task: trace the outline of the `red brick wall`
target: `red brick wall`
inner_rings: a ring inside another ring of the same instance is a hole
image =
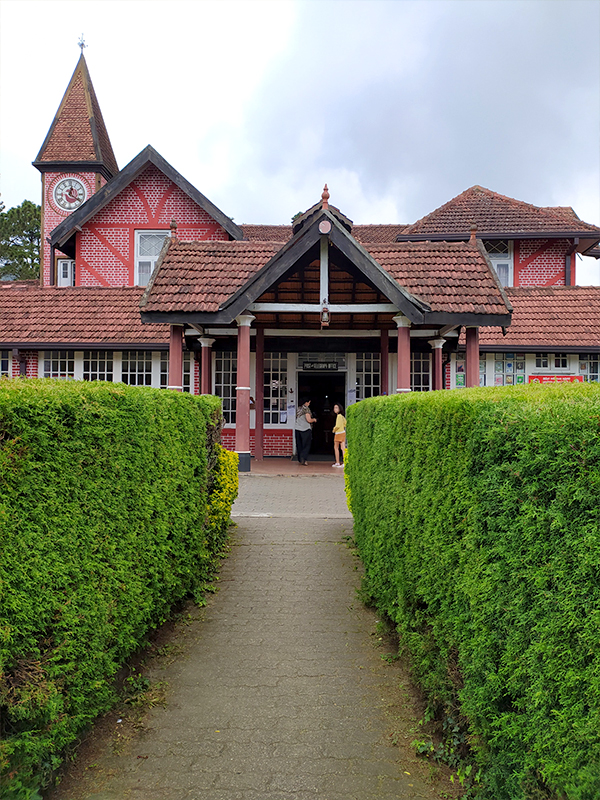
[[[38,378],[38,351],[20,351],[18,357],[12,357],[12,377],[16,378],[20,377],[20,361],[22,356],[25,356],[26,360],[26,378]]]
[[[548,286],[565,284],[565,257],[571,243],[567,240],[549,240],[518,240],[514,242],[514,286]]]
[[[86,224],[77,238],[77,285],[100,285],[115,286],[134,285],[135,278],[134,267],[135,231],[141,229],[169,231],[170,222],[174,218],[178,226],[177,235],[182,241],[205,240],[227,240],[228,236],[224,229],[153,165],[149,165],[131,184],[124,189]]]
[[[42,273],[44,285],[49,285],[50,280],[51,249],[46,239],[57,226],[73,212],[60,209],[54,202],[53,190],[57,183],[64,178],[76,178],[85,186],[88,200],[95,193],[96,183],[96,174],[92,172],[80,173],[68,172],[52,173],[42,174],[43,188],[42,195],[43,217],[42,247],[43,253]],[[105,184],[106,180],[102,178],[100,183]],[[57,250],[57,256],[61,255]]]
[[[264,438],[264,456],[272,456],[291,457],[293,450],[293,431],[289,429],[278,430],[274,429],[265,429],[263,434]],[[235,451],[235,429],[231,428],[226,428],[222,430],[221,441],[223,447],[231,451]],[[250,447],[251,455],[254,456],[255,452],[255,430],[251,428],[250,435]]]

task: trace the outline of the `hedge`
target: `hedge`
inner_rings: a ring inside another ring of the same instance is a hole
[[[114,702],[114,676],[125,661],[145,640],[148,631],[164,621],[175,601],[200,590],[213,573],[226,535],[230,509],[237,490],[237,457],[217,445],[220,429],[220,405],[217,399],[108,383],[4,380],[0,382],[0,795],[4,798],[30,798],[47,780],[64,750],[91,721]]]
[[[597,800],[600,796],[600,384],[513,387],[425,393],[366,400],[348,409],[347,471],[357,546],[366,567],[366,591],[397,625],[401,642],[411,655],[415,676],[434,706],[456,718],[457,707],[467,728],[472,756],[484,777],[480,796],[496,800],[553,797],[575,800]]]

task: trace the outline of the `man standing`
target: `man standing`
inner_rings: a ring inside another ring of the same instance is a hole
[[[296,414],[295,431],[296,446],[298,461],[300,465],[308,465],[307,457],[310,451],[312,439],[312,424],[316,422],[316,418],[311,415],[310,408],[310,399],[304,401],[298,409]]]

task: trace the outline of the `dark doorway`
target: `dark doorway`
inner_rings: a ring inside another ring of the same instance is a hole
[[[313,433],[311,454],[327,454],[333,456],[333,429],[335,422],[333,407],[335,403],[345,405],[346,389],[346,373],[326,373],[298,372],[298,399],[300,403],[305,399],[311,399],[311,409],[317,421],[313,426]]]

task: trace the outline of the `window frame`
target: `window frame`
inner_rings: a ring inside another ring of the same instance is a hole
[[[497,240],[483,240],[483,244],[487,255],[490,260],[498,278],[503,287],[514,287],[514,249],[513,240],[499,239]],[[493,246],[501,242],[506,242],[508,251],[507,254],[492,253],[488,252],[488,245]],[[508,264],[508,282],[504,284],[497,269],[499,264]]]
[[[76,263],[74,259],[58,258],[56,261],[56,286],[61,287],[70,287],[76,285]],[[68,264],[68,274],[65,278],[62,273],[64,264]]]
[[[134,240],[134,271],[135,269],[134,280],[136,286],[147,286],[161,252],[164,245],[164,239],[170,236],[170,229],[136,229]],[[162,235],[163,241],[160,250],[156,256],[142,256],[139,252],[142,235]],[[140,282],[140,261],[151,261],[150,268],[145,284]]]

